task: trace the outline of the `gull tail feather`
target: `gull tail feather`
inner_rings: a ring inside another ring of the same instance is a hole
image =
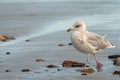
[[[111,42],[110,45],[108,48],[115,48],[115,44],[114,46]]]
[[[112,47],[110,48],[114,48],[116,46],[111,43]]]

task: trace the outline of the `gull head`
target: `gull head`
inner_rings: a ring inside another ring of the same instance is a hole
[[[86,30],[86,26],[84,22],[79,20],[79,21],[76,22],[73,26],[68,29],[67,28],[67,32],[74,31],[81,31]]]

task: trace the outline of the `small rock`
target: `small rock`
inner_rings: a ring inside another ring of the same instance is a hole
[[[11,71],[7,69],[6,71],[5,69],[5,72],[9,72]]]
[[[47,68],[57,68],[59,66],[53,65],[48,65]]]
[[[115,71],[114,70],[113,75],[119,75],[120,77],[120,71]]]
[[[85,63],[73,61],[72,61],[67,60],[63,62],[62,66],[65,67],[85,67]]]
[[[80,74],[86,76],[88,74],[85,73]]]
[[[30,72],[30,70],[28,69],[23,69],[20,71],[25,72]]]
[[[4,42],[8,41],[13,39],[13,37],[5,36],[7,35],[0,34],[0,40]]]
[[[6,52],[7,55],[12,54],[10,52]]]
[[[35,62],[44,62],[45,60],[40,58],[35,60],[37,61]]]
[[[120,57],[120,55],[111,55],[107,57],[110,59],[118,59],[116,58]]]
[[[73,64],[72,67],[84,67],[83,65],[79,64]],[[86,67],[90,67],[88,65]]]
[[[26,42],[30,42],[29,38],[28,40],[27,38]]]
[[[64,44],[60,44],[57,46],[64,46]]]
[[[120,66],[120,57],[118,57],[118,58],[114,60],[113,65]]]
[[[72,45],[72,43],[68,43],[68,45]]]
[[[63,70],[58,68],[58,71],[62,71]]]
[[[75,70],[78,72],[90,73],[92,73],[96,71],[92,68],[87,68],[89,69],[84,69],[80,70],[82,69]]]

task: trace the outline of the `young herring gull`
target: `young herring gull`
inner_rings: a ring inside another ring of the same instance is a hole
[[[109,42],[109,41],[105,39],[105,37],[99,35],[93,32],[91,32],[87,31],[85,23],[82,21],[78,21],[73,25],[74,26],[70,28],[66,30],[68,31],[66,32],[70,32],[72,29],[74,32],[72,34],[71,40],[74,47],[79,51],[83,53],[87,54],[87,60],[86,64],[88,64],[90,57],[89,53],[90,54],[93,54],[97,64],[96,68],[98,69],[102,68],[103,65],[102,64],[100,60],[98,60],[98,57],[97,59],[96,54],[104,49],[108,48],[112,48],[116,46],[113,46],[113,44]]]

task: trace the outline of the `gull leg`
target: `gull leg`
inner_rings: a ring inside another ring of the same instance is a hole
[[[94,53],[94,57],[95,59],[97,64],[96,68],[99,69],[101,69],[103,65],[100,60],[99,61],[95,54]]]
[[[87,59],[85,65],[85,70],[87,65],[88,64],[90,59],[90,55],[88,54],[87,54]]]

